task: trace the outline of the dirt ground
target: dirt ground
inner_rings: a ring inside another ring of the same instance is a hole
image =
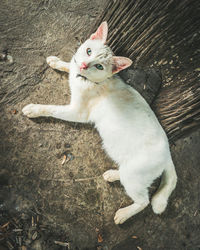
[[[180,249],[195,250],[200,249],[200,217],[199,204],[200,198],[199,169],[200,129],[185,138],[178,140],[171,148],[178,175],[178,182],[176,190],[171,196],[167,210],[160,216],[154,214],[150,206],[139,214],[120,226],[114,224],[113,218],[117,209],[131,203],[119,183],[108,184],[103,181],[102,174],[108,169],[117,167],[106,155],[101,146],[101,140],[96,130],[92,126],[65,122],[49,118],[29,119],[22,115],[21,109],[28,103],[55,104],[63,104],[70,101],[70,96],[67,73],[60,73],[49,68],[44,59],[50,55],[58,56],[66,61],[70,60],[74,50],[78,47],[84,33],[103,9],[105,1],[30,1],[3,1],[0,21],[2,32],[0,46],[1,59],[0,66],[1,71],[0,102],[0,223],[0,249],[24,249],[106,249],[120,250],[139,249]],[[150,193],[154,192],[158,186],[158,181],[150,188]],[[8,56],[4,61],[2,54]]]

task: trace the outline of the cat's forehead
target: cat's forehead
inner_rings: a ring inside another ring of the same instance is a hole
[[[101,41],[97,40],[90,40],[90,39],[86,41],[85,42],[82,46],[81,45],[82,49],[87,50],[85,49],[90,48],[92,50],[92,54],[93,54],[98,57],[103,59],[104,58],[112,56],[112,52],[110,48],[106,45],[104,45]]]

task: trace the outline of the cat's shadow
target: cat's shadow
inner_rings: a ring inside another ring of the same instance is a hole
[[[34,123],[42,125],[40,124],[63,124],[67,126],[65,127],[72,128],[76,128],[78,130],[82,129],[87,130],[89,130],[95,127],[92,124],[88,123],[81,123],[65,121],[49,117],[39,117],[37,118],[31,119]]]

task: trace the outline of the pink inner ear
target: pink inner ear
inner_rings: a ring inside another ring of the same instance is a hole
[[[117,73],[122,70],[128,67],[132,64],[132,60],[128,59],[130,58],[122,57],[118,57],[114,56],[113,59],[113,64],[114,62],[112,73],[114,73],[112,74]]]
[[[96,32],[97,33],[92,34],[90,38],[91,40],[100,39],[102,38],[103,34],[103,28],[100,26]]]
[[[107,22],[103,22],[98,28],[96,32],[90,36],[90,39],[93,40],[102,40],[103,43],[105,43],[107,38],[108,28]]]

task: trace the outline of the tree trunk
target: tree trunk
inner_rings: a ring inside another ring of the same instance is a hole
[[[200,2],[197,0],[184,0],[180,1],[174,0],[153,0],[137,0],[133,1],[127,0],[122,1],[116,0],[108,3],[103,14],[99,18],[90,32],[91,34],[102,21],[107,20],[109,27],[109,31],[108,44],[113,50],[116,55],[120,55],[127,56],[132,59],[134,68],[151,68],[160,69],[162,76],[162,87],[152,106],[168,135],[170,140],[175,140],[185,135],[192,130],[200,126],[200,109],[199,64],[199,47],[200,43],[199,22],[199,14]]]

